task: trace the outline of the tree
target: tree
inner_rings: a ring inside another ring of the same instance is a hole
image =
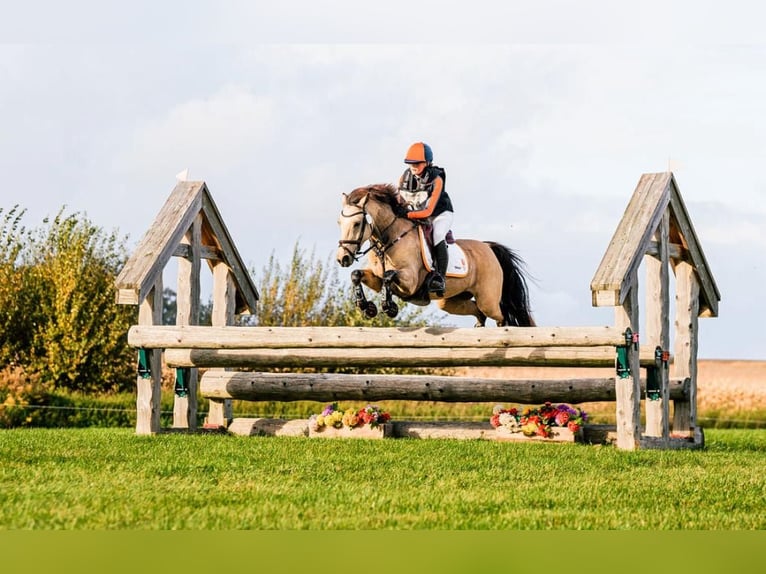
[[[162,322],[163,325],[175,325],[177,312],[177,292],[167,287],[163,289]],[[198,325],[212,325],[212,308],[213,306],[212,299],[209,299],[207,303],[200,303],[199,318]]]
[[[106,234],[81,214],[64,215],[63,209],[51,220],[45,219],[41,227],[27,232],[19,223],[24,212],[14,208],[5,215],[0,226],[0,242],[8,249],[0,260],[0,278],[5,286],[0,293],[3,318],[0,322],[0,359],[22,365],[30,372],[39,374],[42,380],[56,388],[84,391],[107,391],[133,388],[135,354],[127,345],[127,329],[135,322],[136,308],[114,304],[114,277],[126,260],[125,240],[114,233]]]

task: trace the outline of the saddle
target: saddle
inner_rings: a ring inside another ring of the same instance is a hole
[[[430,223],[428,224],[421,224],[420,226],[421,232],[425,239],[426,243],[429,248],[434,248],[433,237],[433,227]],[[452,230],[449,230],[446,235],[445,240],[447,244],[451,245],[455,243],[454,236]]]

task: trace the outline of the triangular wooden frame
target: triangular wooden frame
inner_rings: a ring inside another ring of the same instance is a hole
[[[652,240],[665,212],[670,212],[670,260],[673,267],[680,260],[689,262],[693,267],[700,285],[699,317],[714,317],[718,315],[718,303],[721,297],[679,191],[678,187],[672,172],[661,172],[642,175],[604,256],[591,282],[592,306],[618,306],[623,304],[645,254],[656,252],[657,246]]]
[[[162,208],[116,279],[117,303],[138,305],[145,299],[152,289],[172,256],[187,256],[189,246],[181,242],[199,214],[202,219],[202,227],[200,252],[202,258],[210,261],[222,261],[230,268],[236,287],[236,313],[253,313],[259,296],[257,290],[227,229],[204,181],[182,181],[177,184]]]

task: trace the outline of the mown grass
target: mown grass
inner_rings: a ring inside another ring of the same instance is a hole
[[[613,448],[563,444],[523,444],[443,440],[312,440],[307,438],[241,437],[222,435],[164,435],[140,438],[129,429],[21,429],[0,431],[0,529],[648,529],[766,529],[766,430],[709,430],[706,450],[621,452]]]

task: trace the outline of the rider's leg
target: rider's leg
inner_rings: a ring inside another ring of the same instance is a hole
[[[446,272],[448,264],[448,253],[447,249],[446,236],[452,226],[453,213],[448,211],[441,214],[433,220],[432,224],[433,228],[433,241],[434,245],[433,250],[434,272],[429,282],[429,291],[438,295],[443,295],[446,287]]]

